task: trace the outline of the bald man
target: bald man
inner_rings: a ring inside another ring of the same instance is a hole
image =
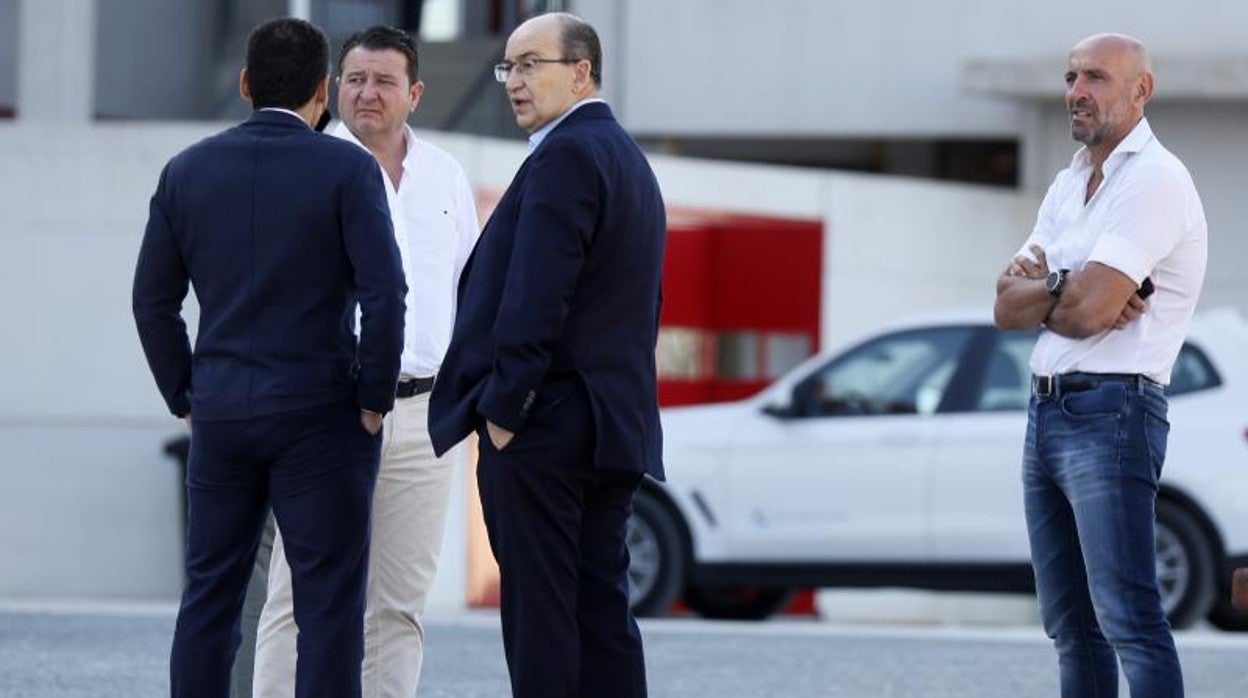
[[[1168,436],[1166,385],[1199,295],[1206,267],[1206,224],[1200,200],[1186,167],[1155,138],[1143,111],[1155,88],[1148,54],[1141,42],[1123,35],[1102,34],[1080,41],[1069,54],[1066,100],[1073,139],[1083,144],[1068,168],[1058,173],[1041,206],[1033,232],[998,279],[995,319],[1000,328],[1040,332],[1031,360],[1033,386],[1023,458],[1025,509],[1042,621],[1059,654],[1062,697],[1116,696],[1119,659],[1133,698],[1183,696],[1181,669],[1160,598],[1154,551],[1155,500]]]

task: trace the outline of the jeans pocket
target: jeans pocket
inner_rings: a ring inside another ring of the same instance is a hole
[[[1170,425],[1167,419],[1156,416],[1150,412],[1146,412],[1144,419],[1144,434],[1147,445],[1150,462],[1154,477],[1159,479],[1160,477],[1168,443],[1168,436]]]
[[[1121,418],[1126,408],[1126,385],[1115,382],[1105,382],[1093,389],[1063,394],[1060,401],[1061,409],[1065,416],[1074,420],[1089,420]]]

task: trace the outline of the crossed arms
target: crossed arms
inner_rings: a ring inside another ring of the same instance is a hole
[[[1043,324],[1047,329],[1065,337],[1076,339],[1090,337],[1110,329],[1120,329],[1138,318],[1148,305],[1136,294],[1136,283],[1123,272],[1098,262],[1090,262],[1083,269],[1070,271],[1061,297],[1050,296],[1045,281],[1050,271],[1044,250],[1034,244],[1030,248],[1035,257],[1035,261],[1021,254],[1013,258],[997,280],[994,322],[1001,329],[1031,331]]]

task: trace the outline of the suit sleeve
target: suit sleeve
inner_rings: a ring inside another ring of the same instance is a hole
[[[496,343],[493,365],[476,408],[483,417],[513,432],[523,429],[562,332],[597,223],[600,200],[600,175],[589,153],[573,139],[548,140],[537,153],[523,185],[513,248],[494,331]]]
[[[180,417],[190,412],[189,392],[191,388],[192,356],[186,326],[181,314],[182,305],[188,291],[189,275],[176,242],[173,228],[166,208],[168,203],[166,184],[168,169],[167,165],[149,205],[149,216],[140,248],[132,289],[132,308],[141,344],[154,379],[171,413]]]
[[[395,238],[381,172],[375,161],[370,156],[359,168],[347,194],[343,209],[343,234],[346,251],[352,267],[360,313],[360,328],[357,355],[359,366],[357,385],[357,401],[359,408],[385,414],[393,407],[402,349],[406,288],[400,255]]]

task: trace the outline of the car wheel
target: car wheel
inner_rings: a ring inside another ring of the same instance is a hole
[[[1190,514],[1176,503],[1158,499],[1155,543],[1156,555],[1156,567],[1163,608],[1173,628],[1187,628],[1209,613],[1216,588],[1213,557],[1206,536]]]
[[[630,558],[628,575],[630,605],[636,616],[652,616],[666,613],[677,597],[684,578],[684,558],[679,524],[671,513],[653,494],[641,489],[634,499],[633,512],[627,527],[626,542]]]
[[[761,620],[769,617],[784,608],[793,597],[793,590],[787,588],[771,587],[738,587],[690,586],[686,591],[684,599],[689,606],[700,615],[707,618],[726,620]]]

